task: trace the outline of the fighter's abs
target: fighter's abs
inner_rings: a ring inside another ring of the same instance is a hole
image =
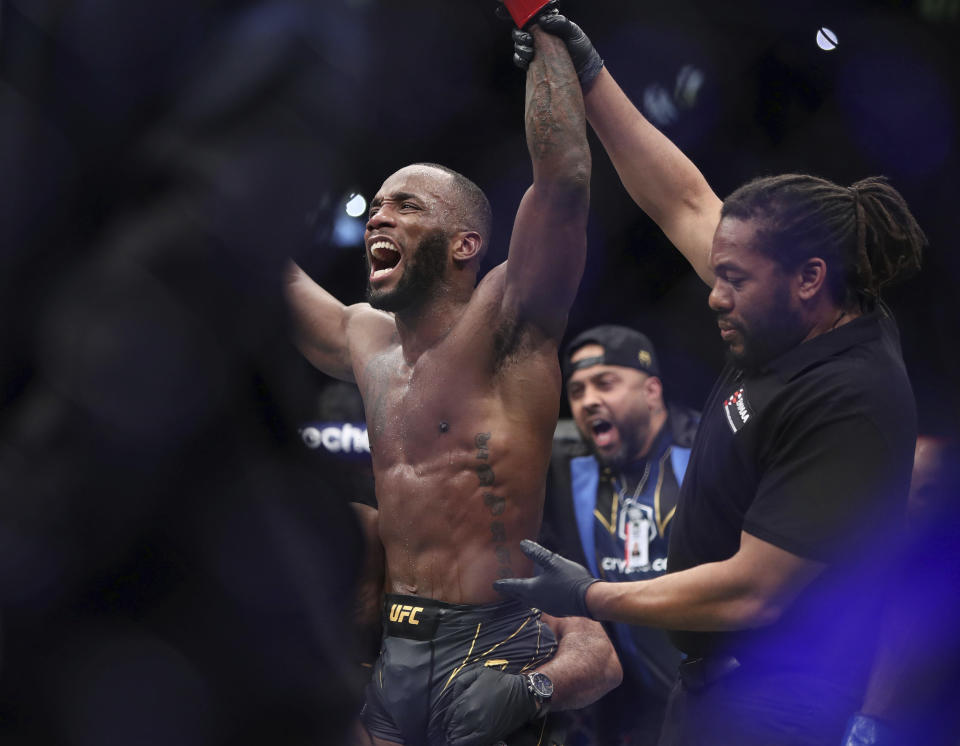
[[[395,592],[415,593],[451,602],[482,603],[496,599],[490,584],[497,578],[525,574],[529,569],[517,546],[521,539],[537,535],[542,497],[542,478],[530,461],[537,460],[528,443],[508,448],[509,437],[504,428],[471,428],[468,438],[448,425],[448,441],[438,437],[434,452],[412,462],[397,457],[383,464],[375,454],[381,537],[387,557],[388,571]],[[411,454],[393,453],[398,457]]]
[[[538,535],[545,475],[553,427],[545,426],[547,403],[554,418],[556,403],[547,397],[506,395],[489,376],[482,376],[465,360],[453,365],[450,357],[420,360],[414,368],[404,365],[400,353],[387,352],[371,360],[358,377],[365,403],[380,512],[379,525],[393,592],[417,594],[455,603],[483,603],[500,600],[491,587],[496,578],[529,573],[529,565],[517,546],[520,540]]]

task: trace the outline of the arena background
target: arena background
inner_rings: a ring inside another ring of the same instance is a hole
[[[488,265],[505,258],[513,214],[531,175],[523,137],[523,75],[512,66],[509,28],[494,18],[490,0],[0,0],[0,587],[0,740],[5,744],[236,744],[337,742],[350,727],[363,682],[351,646],[349,598],[362,556],[362,539],[347,507],[364,462],[322,458],[304,448],[300,430],[309,421],[359,422],[356,396],[311,370],[291,347],[281,277],[291,255],[345,303],[362,300],[365,281],[359,222],[343,210],[354,194],[370,198],[388,174],[411,161],[439,161],[473,178],[490,195],[496,218]],[[950,432],[958,419],[957,208],[958,0],[775,3],[674,0],[669,3],[566,0],[562,7],[584,27],[629,95],[692,157],[721,196],[757,174],[804,170],[844,183],[884,173],[905,196],[931,240],[922,275],[887,296],[899,320],[925,432]],[[588,263],[567,335],[602,321],[633,324],[653,337],[660,352],[669,396],[698,407],[722,361],[721,345],[701,286],[656,228],[629,201],[595,139]],[[820,27],[837,43],[831,52],[816,46]]]

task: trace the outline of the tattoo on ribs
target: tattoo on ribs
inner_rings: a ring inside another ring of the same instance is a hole
[[[490,437],[490,433],[478,433],[475,437],[475,444],[478,449],[477,459],[487,459],[489,456],[489,451],[486,445]]]
[[[495,480],[495,476],[491,467],[485,463],[477,467],[477,474],[481,486],[492,486]]]
[[[491,540],[494,546],[493,550],[498,562],[498,576],[502,578],[512,577],[513,573],[509,548],[506,546],[507,542],[506,524],[500,520],[490,522]],[[491,516],[495,518],[503,514],[506,506],[506,499],[491,492],[483,492],[483,503],[489,508]],[[492,433],[479,433],[474,436],[477,449],[476,458],[481,461],[489,460],[489,443]],[[486,463],[482,463],[477,466],[477,475],[481,486],[488,487],[493,486],[495,479],[493,469]]]
[[[488,492],[483,494],[484,504],[490,509],[491,515],[498,516],[502,514],[505,508],[505,499],[496,495],[493,493]]]

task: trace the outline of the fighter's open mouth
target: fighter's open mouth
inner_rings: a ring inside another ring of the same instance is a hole
[[[380,240],[372,244],[370,248],[371,262],[372,268],[375,273],[385,270],[390,270],[397,266],[401,258],[401,254],[390,241]]]

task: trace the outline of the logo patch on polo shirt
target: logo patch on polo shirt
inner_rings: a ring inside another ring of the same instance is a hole
[[[746,398],[744,387],[741,387],[725,400],[723,405],[727,420],[734,434],[745,426],[754,413]]]

